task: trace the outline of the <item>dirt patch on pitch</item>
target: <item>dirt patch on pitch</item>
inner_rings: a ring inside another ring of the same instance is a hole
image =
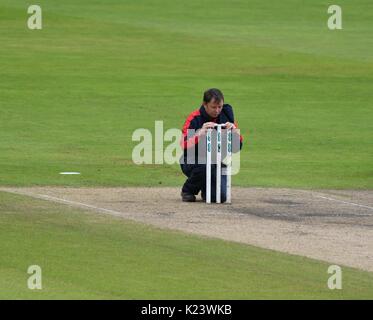
[[[373,271],[373,191],[324,190],[318,191],[294,190],[295,189],[233,188],[233,205],[207,205],[201,201],[194,203],[184,203],[180,201],[179,189],[174,188],[43,188],[4,188],[0,190],[24,194],[73,206],[86,208],[161,227],[212,237],[249,244],[261,247],[309,257],[334,263]]]

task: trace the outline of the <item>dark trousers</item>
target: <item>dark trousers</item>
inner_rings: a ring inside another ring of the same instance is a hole
[[[205,201],[206,197],[206,164],[181,164],[181,168],[184,174],[188,177],[183,186],[181,191],[196,195],[201,191],[202,197]],[[211,201],[216,203],[216,163],[211,166]],[[221,201],[222,203],[226,201],[226,188],[227,182],[226,175],[221,175]]]

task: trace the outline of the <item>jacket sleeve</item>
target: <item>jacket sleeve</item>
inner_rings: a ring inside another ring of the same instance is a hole
[[[181,146],[183,150],[185,150],[194,147],[198,142],[199,137],[198,136],[197,132],[200,128],[198,127],[197,122],[195,118],[199,113],[196,111],[189,115],[184,124],[182,131]]]
[[[235,121],[233,109],[231,105],[228,104],[224,106],[224,111],[227,117],[232,124],[233,122],[237,129],[239,129],[239,127],[237,121]],[[234,129],[233,134],[233,141],[238,141],[239,138],[239,150],[237,144],[234,144],[232,150],[233,153],[236,153],[242,149],[243,143],[243,136],[236,131],[236,133]]]

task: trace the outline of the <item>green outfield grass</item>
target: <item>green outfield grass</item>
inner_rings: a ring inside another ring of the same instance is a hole
[[[328,264],[309,259],[224,241],[183,234],[179,232],[167,231],[105,215],[70,208],[66,206],[16,195],[0,192],[0,241],[1,245],[0,266],[0,299],[76,299],[252,299],[270,298],[275,299],[373,299],[373,274],[343,267],[343,289],[332,291],[327,288]],[[34,291],[27,289],[27,270],[30,265],[39,265],[42,269],[42,291]]]
[[[316,188],[373,188],[373,4],[371,0],[337,1],[343,10],[343,31],[329,31],[326,26],[329,1],[319,0],[312,1],[206,0],[121,1],[117,0],[96,1],[90,0],[38,1],[43,10],[43,31],[31,31],[26,28],[28,0],[2,0],[0,4],[0,185],[68,185],[75,186],[180,185],[184,179],[178,166],[134,166],[131,159],[133,131],[138,128],[154,128],[154,120],[165,120],[165,128],[181,128],[188,113],[199,107],[203,90],[210,87],[220,87],[225,94],[227,102],[233,105],[245,140],[239,176],[233,178],[234,184],[242,186],[262,186]],[[79,171],[83,175],[76,177],[61,177],[59,171]]]

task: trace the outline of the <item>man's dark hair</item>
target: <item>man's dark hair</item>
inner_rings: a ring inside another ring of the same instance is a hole
[[[213,88],[204,92],[203,101],[206,103],[208,103],[214,99],[217,103],[218,102],[224,101],[224,97],[222,92],[219,89]]]

